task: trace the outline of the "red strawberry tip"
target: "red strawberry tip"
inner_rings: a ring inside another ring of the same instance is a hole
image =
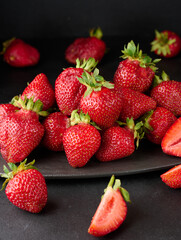
[[[144,55],[141,49],[140,51],[139,45],[138,43],[137,47],[132,39],[127,45],[128,46],[124,46],[124,50],[122,50],[123,55],[121,56],[120,57],[124,59],[128,59],[127,58],[132,60],[136,60],[140,62],[140,66],[144,68],[149,67],[150,67],[155,73],[158,68],[154,65],[157,63],[162,59],[156,59],[152,60],[152,58],[145,54]]]
[[[90,29],[89,33],[90,37],[95,37],[99,39],[101,39],[103,37],[103,33],[100,27],[96,27],[98,28],[94,28]]]
[[[34,159],[33,161],[28,163],[29,164],[25,164],[27,163],[27,159],[26,159],[20,163],[19,166],[16,166],[16,164],[9,162],[8,165],[9,169],[4,165],[3,167],[4,173],[0,175],[2,176],[0,177],[6,178],[6,179],[3,184],[1,189],[0,190],[1,192],[4,189],[6,185],[9,181],[9,180],[13,179],[14,176],[19,172],[24,171],[30,169],[34,169],[38,170],[37,169],[34,165],[35,161]],[[8,169],[12,170],[13,171],[8,171],[10,170]]]
[[[6,51],[6,50],[16,38],[14,37],[10,39],[5,41],[2,43],[3,47],[2,52],[1,50],[0,55],[3,55]]]
[[[43,103],[38,99],[38,100],[34,102],[34,97],[28,98],[26,97],[28,96],[24,95],[24,101],[21,97],[21,95],[13,97],[12,101],[11,99],[11,104],[12,104],[16,107],[25,109],[27,110],[36,112],[39,115],[45,117],[49,115],[49,112],[47,111],[42,111],[43,107]]]
[[[119,179],[115,179],[115,177],[116,176],[112,175],[106,189],[104,189],[104,193],[105,195],[105,193],[109,187],[110,187],[114,188],[112,189],[116,191],[118,190],[120,191],[123,197],[126,202],[131,202],[129,193],[125,188],[121,187],[121,180]],[[104,198],[102,197],[104,196],[103,194],[101,198]]]
[[[76,61],[76,68],[81,68],[89,72],[92,72],[94,68],[95,68],[98,63],[99,62],[95,60],[95,59],[91,57],[86,60],[87,59],[81,59],[77,58]]]

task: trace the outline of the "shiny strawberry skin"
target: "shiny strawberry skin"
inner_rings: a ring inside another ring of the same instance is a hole
[[[47,202],[47,188],[44,177],[43,176],[38,170],[32,169],[27,169],[29,170],[22,171],[15,175],[8,183],[6,187],[5,192],[7,196],[11,203],[23,210],[30,211],[28,212],[35,213],[39,213],[45,206]]]
[[[0,120],[4,117],[8,115],[10,113],[12,113],[18,110],[19,110],[19,108],[14,106],[15,105],[13,105],[9,103],[4,103],[6,104],[0,104]]]
[[[118,118],[122,108],[122,100],[119,95],[118,92],[113,89],[109,89],[104,87],[102,87],[100,91],[92,91],[88,96],[84,97],[84,95],[81,99],[80,104],[81,111],[82,110],[85,114],[88,113],[92,121],[96,123],[100,128],[104,129],[112,126]]]
[[[69,126],[69,118],[65,115],[60,112],[56,112],[52,113],[44,120],[42,124],[44,127],[45,131],[42,143],[45,147],[53,151],[63,151],[63,135],[66,130]]]
[[[77,58],[82,59],[87,59],[91,57],[95,59],[96,61],[100,61],[103,57],[105,53],[106,47],[106,45],[104,41],[95,37],[89,37],[85,38],[78,38],[71,44],[70,44],[66,50],[65,55],[66,60],[70,63],[75,64]]]
[[[128,130],[128,129],[120,127],[121,126],[114,126],[107,129],[102,133],[101,138],[101,145],[95,155],[98,160],[103,162],[115,160],[129,156],[135,151],[134,138],[133,133]]]
[[[177,119],[174,114],[165,108],[161,107],[157,107],[154,111],[149,120],[148,121],[149,124],[153,130],[151,131],[146,132],[146,136],[148,140],[156,144],[161,144],[161,142],[163,138],[167,131],[171,126]]]
[[[125,202],[119,190],[113,190],[113,188],[112,187],[108,187],[92,219],[89,229],[88,228],[88,233],[97,237],[105,236],[109,233],[114,231],[122,224],[126,217],[127,213],[127,207]]]
[[[41,73],[37,75],[33,80],[24,90],[22,94],[22,98],[23,100],[25,95],[29,98],[33,96],[34,96],[34,102],[38,100],[39,99],[43,104],[43,110],[46,110],[50,108],[54,105],[55,101],[55,94],[54,90],[47,77],[44,73]]]
[[[178,156],[176,157],[181,157],[181,137],[180,139],[181,133],[181,117],[175,121],[167,131],[162,140],[161,145],[163,152],[169,155]]]
[[[181,165],[177,165],[179,166],[176,166],[172,168],[166,172],[164,173],[160,176],[163,182],[167,185],[172,188],[181,188]]]
[[[181,116],[181,104],[180,106],[181,98],[181,83],[173,80],[168,80],[170,81],[164,81],[159,84],[151,90],[150,96],[157,102],[157,106],[160,106],[165,108],[169,110],[176,116]]]
[[[148,90],[150,87],[152,83],[155,73],[150,67],[146,67],[144,68],[140,66],[140,62],[136,60],[131,60],[127,59],[122,61],[121,61],[114,75],[113,81],[114,81],[116,89],[117,88],[126,87],[140,92],[144,92]]]
[[[6,117],[4,117],[0,123],[0,145],[2,157],[8,162],[14,162],[12,163],[20,162],[28,156],[39,144],[43,136],[44,132],[44,128],[40,122],[39,121],[37,113],[30,111],[22,109],[20,111],[13,113],[8,114]]]
[[[85,166],[90,159],[95,153],[98,149],[100,145],[101,141],[101,137],[99,131],[94,127],[88,124],[82,123],[79,124],[74,126],[69,127],[65,133],[64,132],[63,140],[63,144],[64,148],[69,164],[73,167],[81,167]]]
[[[78,81],[77,77],[81,77],[81,76],[84,71],[82,68],[67,68],[60,74],[56,80],[55,85],[55,96],[57,104],[61,112],[66,115],[71,115],[71,112],[76,109],[79,109],[80,100],[86,89],[86,86],[82,84]]]
[[[19,39],[15,39],[8,47],[5,52],[4,55],[4,61],[8,63],[10,65],[14,67],[24,67],[36,65],[39,61],[40,57],[40,54],[38,50],[34,47],[29,44],[25,43],[23,40]]]
[[[137,119],[147,112],[151,110],[156,108],[156,101],[150,97],[141,92],[137,91],[127,88],[120,88],[119,90],[120,96],[122,99],[123,105],[122,109],[120,113],[119,120],[123,121],[125,122],[127,118],[132,118],[135,120]]]

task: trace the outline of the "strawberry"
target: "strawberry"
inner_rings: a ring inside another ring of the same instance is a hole
[[[123,52],[122,50],[123,55],[121,56],[124,60],[120,62],[118,67],[114,75],[114,76],[113,80],[117,88],[123,87],[127,87],[140,92],[144,92],[148,90],[152,83],[152,81],[154,77],[156,69],[155,65],[159,60],[160,59],[155,59],[154,61],[148,56],[142,53],[142,50],[139,50],[139,45],[135,46],[135,43],[132,41],[127,44],[127,49],[125,45]]]
[[[165,135],[162,140],[161,145],[163,152],[169,155],[171,155],[181,157],[181,137],[180,139],[181,133],[181,117],[175,121],[167,131]]]
[[[144,116],[144,126],[146,130],[146,138],[150,141],[156,144],[161,144],[162,139],[164,136],[166,132],[170,127],[177,119],[174,114],[165,108],[161,107],[157,107],[156,109],[149,112]]]
[[[119,118],[122,121],[126,121],[127,118],[132,118],[135,120],[137,119],[147,112],[151,110],[156,108],[156,101],[150,97],[138,91],[128,88],[120,88],[119,92],[122,99],[123,105],[122,109],[120,113]]]
[[[40,54],[38,50],[34,47],[20,39],[15,38],[11,38],[13,39],[8,40],[3,43],[3,49],[1,53],[3,56],[5,62],[14,67],[24,67],[36,65],[39,61],[40,57]]]
[[[27,160],[28,159],[26,159],[17,166],[16,165],[12,163],[8,163],[9,168],[13,171],[9,172],[8,168],[4,165],[4,171],[5,173],[1,175],[2,177],[6,178],[6,180],[3,185],[2,189],[4,188],[7,183],[5,190],[5,192],[7,197],[12,204],[20,208],[20,209],[28,211],[32,213],[39,213],[45,206],[47,202],[47,188],[45,180],[43,176],[33,165],[35,161],[29,162],[31,163],[26,164]]]
[[[4,117],[8,115],[9,113],[16,112],[18,109],[19,111],[19,108],[14,106],[15,105],[8,103],[4,103],[6,104],[0,104],[0,120]]]
[[[167,185],[172,188],[181,188],[181,165],[177,165],[166,172],[164,173],[160,176],[163,182]]]
[[[33,80],[24,90],[22,94],[22,99],[24,99],[25,94],[27,97],[28,98],[34,97],[34,101],[36,101],[39,99],[43,104],[43,110],[46,110],[50,108],[54,105],[55,101],[55,95],[54,90],[49,81],[46,75],[42,73],[41,73],[37,75]]]
[[[154,41],[151,42],[152,48],[151,46],[151,51],[152,51],[156,54],[162,57],[169,58],[176,57],[174,56],[178,55],[181,49],[181,40],[180,36],[176,34],[176,33],[169,30],[165,30],[160,32],[156,30],[155,33],[155,37]]]
[[[95,155],[98,160],[104,162],[120,159],[131,155],[135,150],[135,145],[134,140],[137,139],[137,147],[140,141],[138,140],[142,138],[141,131],[139,136],[139,131],[138,131],[141,127],[143,122],[139,122],[135,125],[133,119],[127,119],[126,124],[120,123],[126,126],[122,127],[118,126],[120,125],[113,126],[104,130],[101,136],[101,143],[100,147],[96,153]]]
[[[68,62],[74,64],[76,64],[76,60],[77,58],[82,59],[88,59],[91,57],[95,59],[96,61],[100,61],[103,57],[105,53],[106,47],[105,41],[101,40],[103,34],[100,28],[96,28],[98,29],[92,29],[90,32],[90,36],[85,38],[78,38],[74,40],[74,42],[69,45],[65,52],[65,57]]]
[[[105,81],[103,77],[99,75],[99,70],[95,69],[93,73],[89,74],[86,72],[83,73],[81,79],[80,77],[78,78],[81,83],[87,86],[87,90],[86,91],[82,97],[80,103],[80,107],[81,109],[85,114],[88,113],[92,121],[96,123],[100,128],[107,128],[113,125],[116,120],[118,119],[120,112],[122,108],[122,101],[120,97],[118,92],[114,89],[114,84],[107,81]]]
[[[19,162],[26,158],[39,144],[43,136],[44,132],[44,128],[39,121],[39,115],[47,115],[47,112],[41,111],[42,107],[42,104],[40,100],[38,100],[34,103],[32,98],[23,100],[20,98],[16,100],[14,98],[14,105],[19,107],[21,110],[14,112],[10,113],[5,117],[4,117],[0,123],[0,145],[2,157],[8,162],[12,162],[14,163]]]
[[[95,153],[98,149],[100,145],[101,141],[101,137],[99,131],[93,126],[90,118],[88,114],[84,115],[82,112],[78,115],[77,110],[74,110],[71,115],[71,125],[65,132],[63,136],[63,145],[69,164],[73,167],[81,167],[85,166],[90,159]]]
[[[55,95],[57,103],[58,106],[61,112],[66,115],[70,115],[73,110],[79,109],[80,100],[86,89],[86,86],[85,86],[78,81],[77,77],[81,76],[84,70],[91,72],[95,67],[97,63],[94,58],[89,58],[86,62],[86,60],[81,61],[78,59],[76,60],[77,64],[75,68],[73,67],[68,68],[64,70],[63,71],[58,77],[56,80],[55,85]]]
[[[51,113],[47,118],[46,117],[42,124],[44,127],[45,131],[44,136],[42,140],[42,144],[47,148],[53,151],[63,151],[63,135],[66,130],[69,126],[69,118],[65,115],[60,112],[53,112],[55,113]]]
[[[111,178],[109,183],[107,187],[104,191],[104,195],[102,196],[101,201],[93,217],[90,225],[88,229],[88,233],[97,237],[99,237],[107,235],[107,234],[112,232],[119,228],[120,226],[124,221],[126,217],[127,213],[127,206],[125,201],[130,202],[130,199],[129,194],[125,189],[121,187],[121,183],[119,179],[115,179],[114,174]]]
[[[180,82],[173,80],[169,80],[169,79],[168,75],[164,72],[162,72],[162,78],[161,78],[158,76],[156,76],[155,81],[155,86],[151,91],[150,96],[157,102],[157,106],[163,107],[169,110],[176,116],[181,116],[181,104],[180,106],[181,98],[181,82]],[[158,85],[156,85],[157,83],[158,81]]]

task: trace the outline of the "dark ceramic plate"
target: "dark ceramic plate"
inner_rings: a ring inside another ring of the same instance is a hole
[[[53,152],[46,150],[42,148],[36,148],[28,158],[29,162],[34,159],[36,160],[36,166],[46,178],[82,178],[105,177],[114,174],[117,176],[122,175],[136,174],[146,172],[170,168],[175,165],[181,164],[181,159],[176,157],[166,155],[162,151],[160,147],[150,143],[146,141],[141,142],[140,148],[138,149],[129,157],[117,160],[110,162],[99,162],[97,159],[93,158],[87,163],[87,165],[81,168],[73,168],[69,165],[64,152]],[[3,164],[6,164],[1,155],[1,160],[0,173],[2,173],[3,169]]]

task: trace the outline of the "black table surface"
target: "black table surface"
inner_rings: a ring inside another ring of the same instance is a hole
[[[38,239],[47,240],[51,239],[68,240],[73,240],[78,239],[82,240],[97,239],[87,233],[89,225],[99,203],[104,189],[109,181],[109,177],[87,177],[89,178],[53,179],[46,179],[48,190],[48,201],[46,206],[40,214],[32,214],[19,209],[11,204],[8,200],[3,190],[0,194],[0,239]],[[165,169],[150,172],[120,176],[116,174],[116,177],[121,179],[122,185],[129,191],[131,199],[131,203],[127,204],[128,210],[126,219],[120,228],[101,239],[124,239],[151,240],[155,239],[164,240],[173,240],[180,239],[181,233],[181,212],[180,205],[181,193],[180,189],[171,189],[162,182],[160,176],[167,169]],[[0,59],[0,103],[5,103],[10,101],[12,97],[22,92],[27,82],[31,82],[35,76],[41,72],[46,74],[50,82],[54,85],[55,79],[59,75],[63,68],[70,66],[64,59],[64,51],[66,47],[73,39],[55,39],[53,42],[48,40],[37,40],[30,43],[35,45],[40,50],[41,56],[40,63],[36,66],[28,68],[18,69],[9,66]],[[116,37],[114,38],[105,38],[108,48],[108,52],[100,64],[99,69],[107,80],[111,81],[114,73],[120,60],[121,50],[125,44],[132,39],[137,43],[139,42],[143,51],[156,58],[150,51],[150,41],[153,39],[134,39],[129,37],[123,38]],[[173,59],[162,60],[159,64],[160,69],[165,71],[169,74],[171,78],[179,81],[181,74],[181,55]],[[4,180],[0,178],[1,186]],[[0,164],[5,164],[2,160]]]

